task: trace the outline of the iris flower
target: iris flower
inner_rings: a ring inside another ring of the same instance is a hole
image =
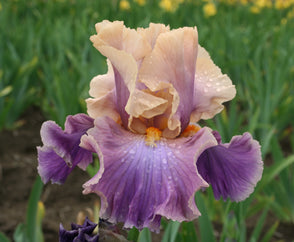
[[[206,50],[198,44],[198,35],[196,27],[187,27],[171,30],[165,25],[151,23],[148,28],[131,29],[124,26],[124,22],[114,22],[104,21],[96,24],[97,34],[90,37],[95,48],[107,58],[108,72],[93,78],[90,84],[90,98],[86,100],[88,115],[84,114],[68,116],[63,131],[54,121],[48,121],[43,124],[41,131],[43,146],[38,148],[39,165],[38,170],[43,182],[63,183],[75,166],[85,169],[92,161],[92,153],[97,153],[100,161],[100,168],[96,175],[83,185],[83,194],[96,193],[101,199],[100,217],[112,223],[123,222],[125,228],[136,227],[140,229],[147,227],[153,231],[159,231],[161,217],[179,221],[190,221],[201,215],[194,201],[195,192],[211,185],[216,199],[229,198],[233,201],[241,201],[248,197],[253,191],[262,174],[263,168],[259,143],[248,133],[233,137],[230,143],[222,143],[219,133],[207,127],[199,127],[198,121],[212,118],[224,108],[223,103],[232,99],[236,93],[235,87],[228,76],[223,74],[219,68],[214,64]]]

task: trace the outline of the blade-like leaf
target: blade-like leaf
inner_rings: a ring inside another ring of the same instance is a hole
[[[216,241],[215,238],[212,224],[208,216],[207,210],[201,193],[197,192],[199,193],[196,193],[196,202],[197,206],[201,213],[201,215],[198,219],[199,227],[200,231],[200,235],[201,241],[208,241],[212,242]]]
[[[163,237],[162,242],[174,242],[176,238],[178,230],[180,226],[180,223],[176,221],[170,221],[168,224]]]

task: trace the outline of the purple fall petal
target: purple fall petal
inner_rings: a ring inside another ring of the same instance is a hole
[[[41,137],[44,145],[41,147],[37,147],[38,153],[38,162],[39,160],[38,170],[43,182],[47,183],[50,179],[52,183],[64,183],[67,177],[74,167],[78,165],[80,168],[85,169],[88,164],[92,162],[92,153],[84,149],[79,146],[81,136],[84,135],[89,128],[93,127],[93,119],[84,114],[79,114],[72,116],[68,116],[65,123],[65,128],[64,132],[54,121],[48,121],[44,123],[41,128]]]
[[[152,146],[146,145],[145,136],[131,133],[125,130],[111,119],[107,118],[95,119],[95,127],[87,132],[88,136],[84,135],[81,140],[81,146],[98,153],[100,160],[100,171],[90,180],[84,184],[84,194],[93,192],[97,193],[101,198],[101,206],[100,217],[107,219],[110,223],[124,222],[124,227],[129,228],[134,226],[140,229],[147,227],[154,231],[158,231],[160,224],[161,216],[165,216],[169,219],[180,221],[185,221],[197,218],[200,214],[194,202],[194,195],[197,190],[208,185],[197,172],[196,166],[195,162],[202,151],[212,146],[216,145],[216,140],[208,129],[202,129],[192,137],[173,140],[163,138],[156,142],[156,146]]]
[[[240,201],[246,199],[253,191],[257,183],[261,178],[263,169],[263,165],[259,143],[255,140],[252,137],[249,133],[244,133],[241,137],[241,135],[233,137],[230,143],[222,144],[218,132],[214,131],[214,134],[219,143],[219,145],[210,148],[204,151],[199,158],[196,164],[200,175],[211,185],[216,199],[220,199],[221,195],[225,201],[229,196],[232,201]]]

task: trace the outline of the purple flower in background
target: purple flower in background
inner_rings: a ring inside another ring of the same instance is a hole
[[[83,224],[84,225],[80,225],[72,223],[71,226],[71,230],[68,231],[64,229],[64,228],[61,223],[60,225],[59,236],[59,241],[62,242],[98,242],[99,240],[99,236],[98,234],[94,235],[92,234],[94,230],[97,226],[98,225],[92,222],[87,218],[86,218]]]
[[[89,155],[92,151],[98,154],[100,162],[100,168],[97,174],[83,185],[85,194],[96,193],[101,197],[100,216],[112,223],[123,222],[125,228],[136,227],[140,229],[147,227],[154,231],[159,231],[161,217],[179,221],[187,221],[197,218],[200,214],[194,200],[195,192],[211,185],[217,200],[221,197],[235,201],[241,201],[250,195],[261,177],[263,169],[259,143],[253,139],[249,133],[233,137],[229,144],[222,144],[219,134],[206,127],[196,125],[199,120],[212,118],[223,109],[222,103],[231,100],[236,94],[235,88],[228,76],[221,73],[220,69],[214,64],[206,50],[198,45],[197,28],[186,27],[173,30],[161,24],[150,24],[148,28],[129,29],[124,26],[123,22],[114,22],[104,21],[95,25],[97,34],[90,38],[94,45],[107,59],[108,67],[108,74],[95,76],[90,83],[90,98],[86,100],[89,117],[81,114],[68,118],[64,131],[51,121],[45,123],[42,127],[41,133],[44,146],[38,149],[39,155],[39,172],[44,182],[49,181],[63,183],[74,166],[85,168],[92,160]]]

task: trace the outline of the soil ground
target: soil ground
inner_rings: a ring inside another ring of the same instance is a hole
[[[16,227],[20,223],[25,221],[25,216],[28,198],[33,184],[37,175],[37,155],[36,146],[41,145],[40,134],[40,128],[43,121],[45,120],[40,111],[36,108],[32,108],[22,117],[23,125],[17,129],[10,131],[5,130],[0,132],[0,227],[0,231],[11,238]],[[63,186],[48,184],[44,187],[41,199],[45,206],[45,216],[43,222],[43,230],[46,242],[54,242],[58,241],[58,237],[59,223],[61,222],[67,230],[70,228],[70,223],[76,220],[77,215],[79,211],[83,211],[87,208],[92,208],[97,198],[96,194],[82,195],[82,184],[89,179],[88,175],[80,169],[75,169]],[[272,241],[294,241],[294,225],[281,223],[278,228]],[[160,241],[160,235],[154,235],[153,240],[155,242]],[[216,230],[220,230],[222,226],[215,226]],[[268,227],[273,223],[268,221]]]

